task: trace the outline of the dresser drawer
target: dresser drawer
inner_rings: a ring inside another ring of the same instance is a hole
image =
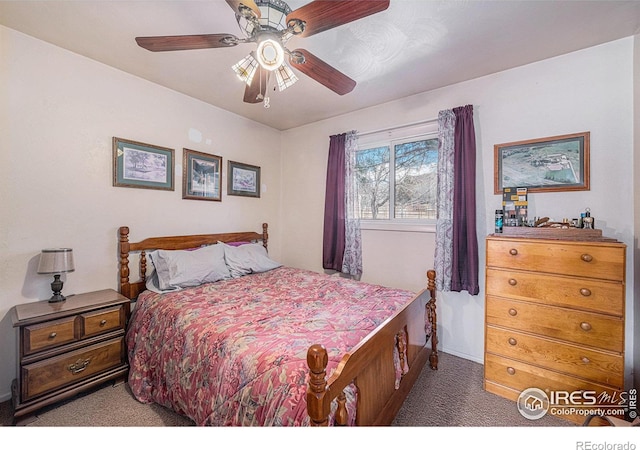
[[[622,317],[624,313],[624,284],[619,282],[606,281],[589,278],[580,278],[492,268],[487,268],[486,275],[486,294],[524,300],[545,304],[593,311]]]
[[[623,377],[624,359],[622,354],[586,348],[571,344],[487,325],[486,330],[486,352],[517,360],[585,379],[597,383],[609,385],[616,389],[623,389]]]
[[[570,392],[583,390],[594,391],[596,395],[607,394],[601,398],[610,398],[620,402],[620,391],[607,386],[584,380],[526,363],[487,353],[484,367],[485,379],[521,392],[529,388],[537,388],[546,392],[553,391],[565,391]]]
[[[82,338],[98,335],[113,330],[120,329],[125,327],[125,315],[123,306],[119,304],[119,306],[103,309],[81,314],[79,316],[82,324],[83,334]]]
[[[501,239],[487,239],[487,249],[486,258],[487,266],[492,267],[530,271],[619,281],[624,281],[625,246],[617,244],[593,243],[580,241],[572,242],[564,241],[560,242],[544,240],[524,240],[500,238]]]
[[[594,313],[544,305],[486,296],[486,323],[542,335],[546,337],[564,340],[574,343],[619,352],[624,352],[624,324],[621,318]]]
[[[64,318],[44,323],[36,324],[23,327],[22,331],[23,335],[22,340],[23,344],[22,355],[28,355],[43,350],[55,347],[75,341],[78,335],[74,316]]]
[[[86,347],[82,349],[23,366],[22,371],[21,402],[24,402],[38,396],[70,384],[77,382],[108,370],[125,364],[124,337],[117,338]]]

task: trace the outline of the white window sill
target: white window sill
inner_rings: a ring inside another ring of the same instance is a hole
[[[432,233],[436,233],[436,226],[435,222],[428,222],[412,223],[396,221],[380,220],[361,220],[360,223],[361,230],[392,231],[409,232]]]

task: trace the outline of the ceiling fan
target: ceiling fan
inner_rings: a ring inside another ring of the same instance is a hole
[[[385,10],[389,7],[390,0],[315,0],[293,11],[283,0],[225,0],[234,11],[240,28],[245,37],[240,38],[228,33],[212,34],[136,37],[136,42],[141,47],[154,52],[214,48],[231,47],[244,43],[254,43],[257,47],[232,68],[239,78],[246,83],[244,101],[248,103],[260,103],[264,101],[264,106],[269,108],[269,98],[265,96],[270,75],[275,72],[276,82],[280,92],[297,82],[297,77],[285,61],[286,56],[290,64],[301,72],[340,95],[347,94],[354,89],[356,82],[307,50],[301,48],[290,51],[285,45],[292,36],[307,37]]]

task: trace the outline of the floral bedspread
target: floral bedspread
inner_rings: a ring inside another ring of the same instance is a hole
[[[141,402],[163,405],[189,417],[198,425],[225,426],[308,426],[306,407],[307,368],[306,355],[311,344],[322,343],[330,355],[327,373],[331,373],[343,355],[383,321],[415,297],[414,293],[286,267],[266,272],[204,285],[166,294],[145,291],[139,296],[128,329],[126,339],[130,366],[129,383],[134,396]]]

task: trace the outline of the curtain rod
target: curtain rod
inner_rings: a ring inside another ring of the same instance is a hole
[[[364,136],[372,134],[391,131],[403,128],[426,124],[438,121],[438,117],[426,120],[415,122],[409,124],[401,125],[374,130],[369,131],[361,133],[358,133],[358,136]]]

